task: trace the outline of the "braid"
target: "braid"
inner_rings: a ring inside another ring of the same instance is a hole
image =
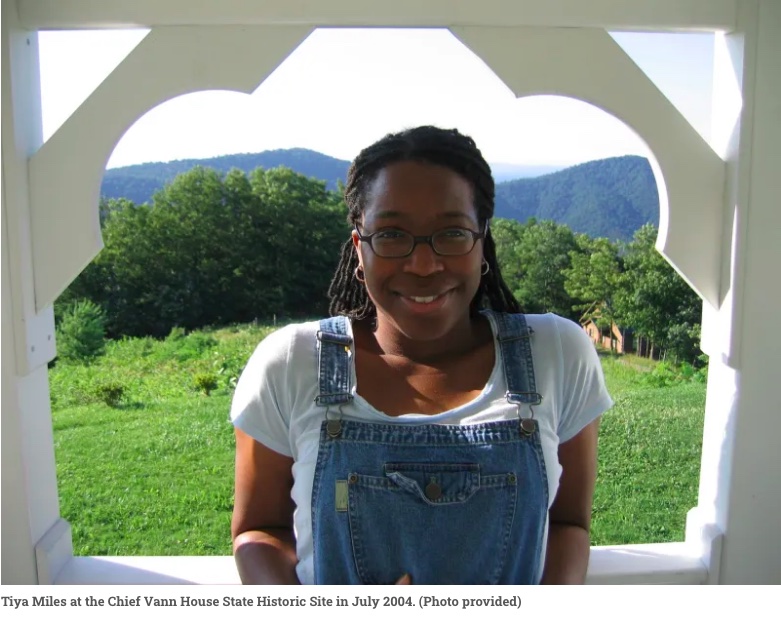
[[[379,172],[388,165],[402,161],[418,161],[446,167],[469,181],[473,189],[475,205],[480,226],[484,229],[494,212],[495,187],[490,168],[473,140],[454,129],[446,130],[431,126],[423,126],[388,135],[362,151],[349,168],[344,196],[348,209],[348,221],[353,226],[360,224],[371,185]],[[330,315],[345,315],[355,319],[376,317],[376,309],[369,297],[364,285],[354,275],[359,261],[351,239],[342,246],[339,265],[328,290]],[[521,307],[502,279],[496,256],[494,242],[489,229],[484,240],[484,258],[491,268],[483,277],[472,303],[472,311],[477,311],[487,306],[497,311],[512,313],[521,311]]]
[[[505,283],[498,266],[493,238],[489,230],[484,241],[484,258],[490,266],[489,272],[484,275],[477,293],[472,303],[472,311],[479,310],[488,307],[495,311],[509,313],[520,313],[522,309],[519,303]]]
[[[332,316],[339,315],[344,315],[354,319],[370,318],[376,316],[376,310],[373,303],[370,299],[363,283],[357,280],[354,273],[358,267],[358,259],[351,237],[342,245],[339,265],[329,287],[328,294],[330,301],[329,311]]]

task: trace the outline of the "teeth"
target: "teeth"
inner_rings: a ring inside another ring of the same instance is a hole
[[[420,297],[416,297],[412,296],[414,297],[410,297],[410,299],[418,303],[429,303],[433,301],[436,297],[434,296]]]

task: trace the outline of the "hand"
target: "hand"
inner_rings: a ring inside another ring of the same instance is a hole
[[[405,574],[394,583],[397,585],[410,585],[412,584],[412,580],[410,575],[409,574]]]

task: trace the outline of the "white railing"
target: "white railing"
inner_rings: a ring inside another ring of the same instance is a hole
[[[56,584],[84,585],[107,584],[157,585],[162,584],[240,584],[233,557],[227,556],[211,557],[180,556],[176,557],[71,557],[54,580]],[[686,543],[656,544],[592,547],[587,584],[705,584],[708,575],[706,567],[700,558],[694,554]]]

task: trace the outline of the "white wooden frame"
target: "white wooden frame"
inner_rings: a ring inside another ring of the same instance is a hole
[[[616,115],[637,131],[653,151],[661,201],[660,249],[704,299],[703,349],[711,357],[698,505],[688,517],[685,543],[593,548],[589,582],[781,582],[781,469],[776,452],[781,441],[775,390],[781,371],[774,313],[780,311],[781,213],[777,208],[781,136],[781,3],[771,0],[488,0],[478,3],[444,0],[377,2],[346,0],[288,2],[236,0],[195,4],[182,0],[19,0],[2,4],[2,142],[3,210],[2,317],[2,583],[237,581],[231,558],[73,558],[69,525],[59,517],[46,363],[55,355],[51,302],[101,247],[97,210],[98,185],[108,156],[121,135],[145,111],[175,94],[221,86],[250,92],[312,28],[321,25],[445,26],[482,57],[517,95],[560,92],[588,101]],[[152,26],[152,32],[45,145],[41,141],[36,34],[42,28]],[[606,35],[603,29],[717,31],[713,139],[707,145]],[[560,54],[535,70],[512,62],[519,50],[541,50],[552,45]],[[140,74],[154,66],[136,103],[121,95],[138,91]],[[578,63],[586,55],[602,69],[585,75]],[[252,51],[256,65],[223,63]],[[210,55],[197,57],[210,41]],[[219,68],[237,67],[227,75]]]

